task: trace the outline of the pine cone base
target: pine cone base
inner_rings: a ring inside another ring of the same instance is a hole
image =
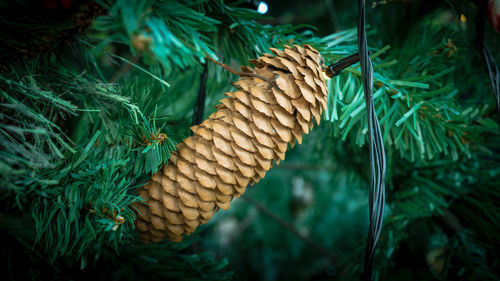
[[[141,233],[141,240],[145,242],[158,242],[165,238],[174,241],[180,241],[185,234],[190,234],[201,224],[207,223],[218,209],[228,210],[232,199],[243,194],[248,184],[253,184],[259,181],[274,164],[284,159],[288,144],[301,143],[303,135],[308,133],[313,127],[313,119],[319,124],[322,111],[326,106],[327,91],[322,72],[324,68],[323,61],[318,51],[308,45],[300,46],[296,45],[292,47],[286,46],[284,50],[270,49],[274,55],[266,53],[257,60],[250,61],[256,68],[243,67],[238,81],[233,84],[237,91],[227,92],[215,112],[200,124],[191,128],[194,134],[178,144],[177,150],[162,169],[153,175],[151,181],[137,192],[148,204],[135,204],[139,212],[136,225]]]

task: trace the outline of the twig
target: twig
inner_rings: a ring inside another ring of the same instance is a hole
[[[267,208],[249,196],[243,195],[243,199],[252,204],[261,212],[272,219],[279,223],[283,227],[302,240],[307,244],[316,250],[329,259],[332,263],[339,263],[339,259],[332,254],[326,249],[316,243],[309,237],[302,234],[298,231],[291,225],[272,212]]]
[[[201,75],[200,76],[200,84],[197,98],[196,102],[194,106],[192,122],[192,126],[197,125],[201,123],[203,118],[205,104],[206,90],[206,86],[208,69],[207,62],[203,63],[203,71]]]
[[[118,81],[121,77],[127,73],[132,69],[133,65],[129,63],[125,63],[116,73],[109,81],[109,82],[114,83]],[[131,62],[135,64],[138,62],[141,57],[141,55],[139,54],[130,59]]]
[[[279,89],[279,88],[275,82],[262,76],[251,72],[247,72],[239,71],[233,69],[229,66],[217,61],[209,56],[207,56],[211,61],[220,66],[224,69],[231,73],[232,73],[241,77],[243,76],[250,77],[255,77],[260,79],[266,82],[277,89]]]
[[[343,70],[348,67],[360,61],[360,56],[359,52],[358,52],[354,54],[344,58],[335,63],[332,64],[328,66],[325,72],[326,75],[330,78],[331,78],[337,75]]]

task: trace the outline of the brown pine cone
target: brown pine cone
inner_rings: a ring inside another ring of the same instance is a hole
[[[303,135],[308,133],[313,126],[313,118],[319,124],[322,111],[326,106],[327,90],[323,76],[323,61],[318,51],[308,45],[290,47],[286,45],[284,50],[270,49],[275,56],[266,53],[257,60],[250,61],[256,68],[243,67],[238,81],[232,84],[239,90],[226,93],[227,98],[222,99],[215,112],[201,124],[191,128],[195,134],[177,145],[177,151],[163,168],[152,176],[152,180],[138,191],[147,204],[136,204],[139,213],[135,224],[141,232],[141,239],[145,242],[156,242],[166,238],[176,242],[182,240],[183,235],[192,233],[199,224],[207,223],[219,208],[228,209],[233,198],[238,197],[245,191],[247,185],[258,182],[273,165],[273,159],[277,164],[284,159],[288,144],[301,143]]]

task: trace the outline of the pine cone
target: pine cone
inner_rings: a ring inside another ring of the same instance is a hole
[[[166,238],[176,242],[182,240],[183,235],[192,233],[199,224],[207,223],[219,208],[227,210],[232,199],[241,195],[245,190],[247,185],[258,182],[273,165],[273,159],[277,164],[284,159],[288,144],[295,144],[294,136],[301,144],[303,135],[308,133],[313,126],[313,117],[319,125],[321,112],[326,106],[327,91],[322,72],[324,67],[322,59],[318,51],[308,45],[296,46],[292,47],[286,46],[283,51],[271,48],[275,56],[266,53],[257,60],[250,60],[255,69],[243,65],[239,80],[233,84],[237,91],[225,93],[228,98],[222,99],[215,112],[201,124],[191,128],[195,134],[177,145],[177,151],[163,168],[152,176],[152,180],[138,191],[147,204],[136,204],[139,212],[136,225],[141,232],[141,239],[145,242],[156,242]]]

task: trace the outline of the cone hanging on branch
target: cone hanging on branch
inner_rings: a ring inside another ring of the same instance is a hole
[[[321,114],[327,103],[327,90],[323,76],[324,64],[319,52],[308,45],[290,47],[286,45],[284,50],[270,49],[274,55],[266,53],[257,60],[250,60],[255,68],[243,66],[241,73],[227,69],[238,74],[241,78],[232,85],[239,90],[226,93],[227,98],[222,99],[215,112],[200,124],[191,128],[194,134],[178,144],[176,151],[165,166],[152,176],[152,180],[138,191],[147,204],[136,204],[139,213],[135,224],[141,232],[141,239],[145,242],[156,242],[166,238],[176,242],[182,240],[183,235],[191,233],[201,224],[207,223],[218,209],[228,209],[233,198],[238,197],[245,191],[247,185],[258,182],[272,166],[274,160],[277,164],[284,159],[288,144],[302,143],[302,136],[312,129],[314,119],[319,124]]]

